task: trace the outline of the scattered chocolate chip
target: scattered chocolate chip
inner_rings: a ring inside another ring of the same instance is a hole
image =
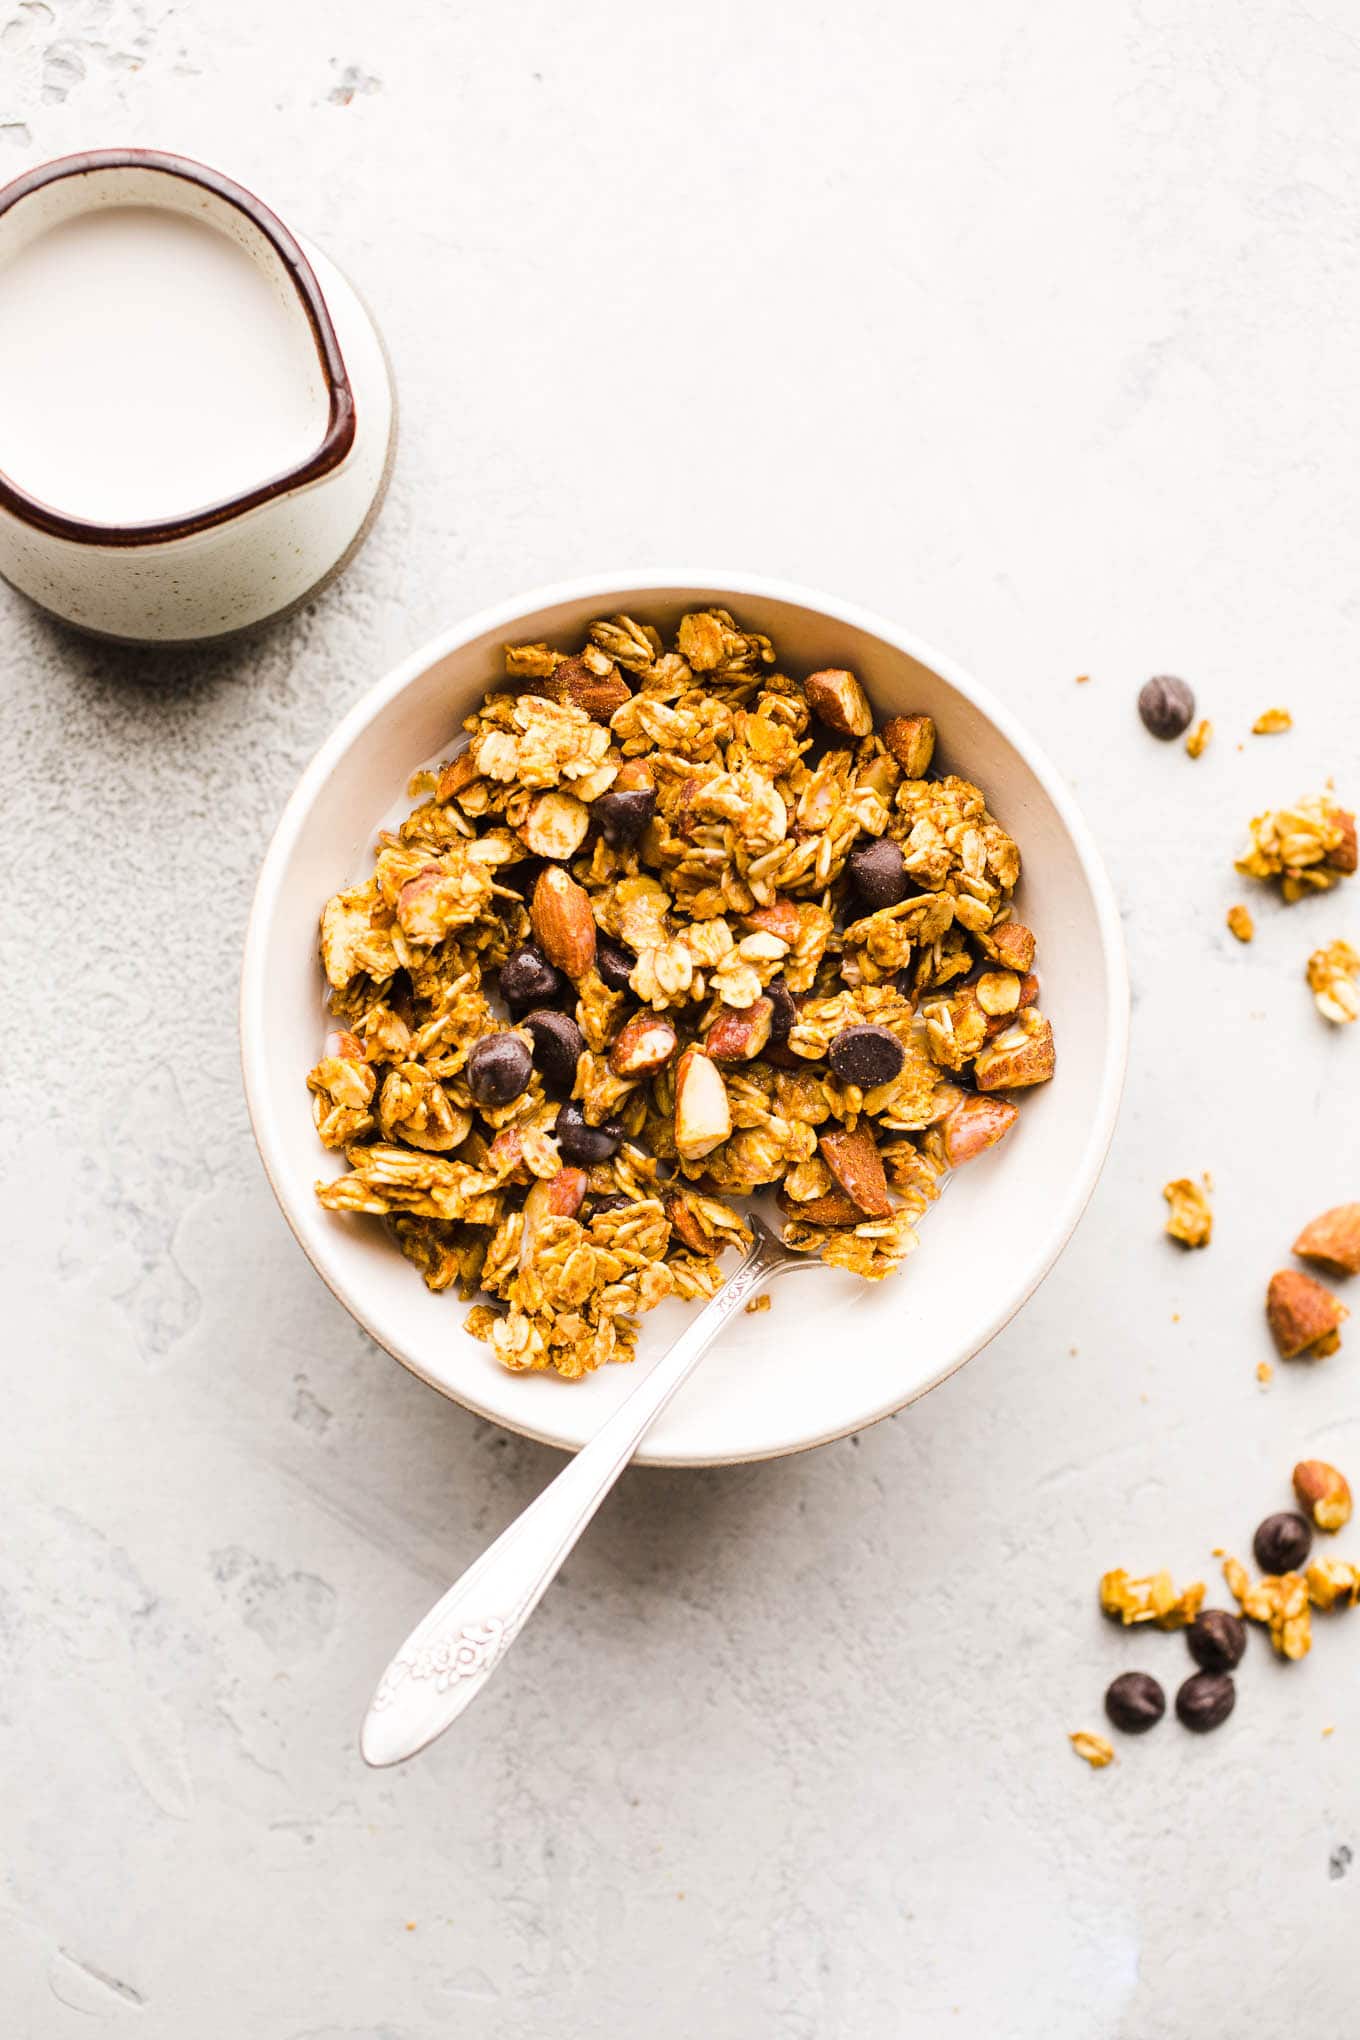
[[[635,1200],[622,1193],[611,1193],[590,1199],[590,1215],[595,1215],[630,1208]]]
[[[506,1104],[522,1094],[529,1084],[532,1071],[532,1060],[529,1048],[519,1036],[510,1032],[500,1032],[482,1038],[472,1047],[467,1064],[468,1087],[477,1105],[496,1107]]]
[[[846,866],[852,887],[865,907],[872,911],[894,906],[905,899],[911,889],[901,850],[892,839],[884,837],[858,846],[850,855]]]
[[[597,935],[595,969],[609,990],[616,991],[628,991],[631,972],[637,961],[636,956],[624,946],[602,935]]]
[[[793,994],[782,978],[775,978],[765,987],[765,996],[770,1000],[772,1007],[770,1037],[771,1044],[778,1045],[786,1041],[797,1017],[798,1008]]]
[[[1148,680],[1141,689],[1138,698],[1139,713],[1145,727],[1154,737],[1165,741],[1179,737],[1188,727],[1194,714],[1195,702],[1193,691],[1183,680],[1170,676],[1157,676]]]
[[[598,1126],[587,1125],[581,1104],[573,1101],[564,1104],[558,1114],[554,1129],[563,1161],[576,1166],[590,1167],[612,1158],[625,1136],[625,1129],[619,1120],[607,1120]]]
[[[535,944],[527,943],[511,952],[499,970],[499,992],[512,1011],[544,1004],[560,994],[564,980]]]
[[[1131,1671],[1118,1676],[1107,1689],[1104,1702],[1106,1714],[1115,1727],[1128,1734],[1142,1734],[1158,1723],[1165,1713],[1166,1701],[1163,1689],[1155,1678],[1143,1672]]]
[[[906,1058],[901,1042],[886,1027],[870,1024],[856,1024],[842,1031],[830,1044],[829,1059],[833,1072],[844,1082],[868,1089],[889,1081],[898,1075]]]
[[[591,808],[592,817],[597,821],[606,844],[613,848],[626,848],[635,845],[644,833],[655,812],[656,798],[654,789],[641,788],[632,790],[606,792],[594,801]]]
[[[533,1037],[533,1062],[543,1078],[545,1092],[552,1098],[568,1098],[575,1082],[578,1061],[586,1046],[579,1025],[568,1015],[551,1009],[537,1008],[525,1014],[521,1023]]]
[[[1257,1529],[1253,1542],[1253,1549],[1258,1564],[1264,1573],[1277,1576],[1298,1570],[1305,1562],[1311,1549],[1313,1538],[1312,1529],[1306,1518],[1294,1512],[1280,1512],[1267,1517]]]
[[[1235,1702],[1235,1685],[1229,1673],[1204,1670],[1192,1675],[1181,1685],[1176,1696],[1176,1714],[1184,1726],[1198,1733],[1207,1733],[1222,1724],[1232,1712]]]
[[[1187,1644],[1193,1658],[1205,1671],[1226,1672],[1234,1669],[1243,1657],[1246,1644],[1245,1625],[1237,1615],[1224,1610],[1211,1609],[1201,1612],[1187,1630]]]

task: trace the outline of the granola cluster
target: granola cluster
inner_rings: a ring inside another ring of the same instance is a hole
[[[347,1172],[316,1189],[326,1207],[381,1217],[431,1289],[489,1296],[467,1320],[507,1367],[579,1375],[633,1354],[637,1317],[667,1297],[706,1298],[720,1285],[719,1256],[751,1235],[733,1199],[777,1188],[788,1243],[874,1280],[895,1272],[916,1244],[916,1225],[948,1170],[1001,1139],[1017,1112],[999,1092],[1046,1081],[1054,1069],[1053,1031],[1037,1006],[1033,934],[1011,917],[1021,857],[977,787],[953,774],[931,777],[935,727],[921,714],[878,727],[857,677],[834,669],[797,679],[780,670],[771,641],[714,609],[684,616],[670,649],[655,629],[622,615],[595,622],[574,654],[541,643],[506,647],[506,679],[466,722],[467,746],[412,784],[413,812],[378,841],[372,875],[325,905],[320,950],[339,1029],[308,1079],[320,1139],[346,1156]]]
[[[1279,879],[1284,902],[1293,904],[1313,891],[1328,890],[1357,869],[1357,842],[1355,817],[1325,793],[1302,798],[1291,807],[1269,811],[1252,819],[1250,827],[1251,845],[1234,867],[1242,874],[1263,881]]]

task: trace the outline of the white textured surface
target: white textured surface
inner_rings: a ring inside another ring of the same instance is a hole
[[[1107,1632],[1092,1599],[1104,1563],[1201,1571],[1216,1541],[1241,1550],[1306,1448],[1360,1471],[1354,1350],[1256,1389],[1261,1289],[1304,1215],[1355,1191],[1357,1039],[1323,1033],[1299,977],[1313,941],[1360,929],[1352,900],[1261,912],[1253,948],[1226,937],[1230,853],[1250,812],[1357,764],[1357,36],[1345,5],[875,5],[486,7],[23,0],[0,25],[0,161],[125,139],[191,150],[251,182],[352,271],[385,325],[402,394],[406,443],[378,533],[343,585],[261,646],[167,666],[81,644],[3,598],[9,1407],[0,1450],[0,1716],[5,1728],[0,1979],[6,2033],[403,2040],[458,2034],[808,2040],[1165,2040],[1347,2029],[1358,1875],[1328,1875],[1334,1851],[1359,1846],[1360,1618],[1325,1629],[1309,1662],[1279,1668],[1254,1637],[1232,1724],[1201,1743],[1169,1723],[1096,1776],[1067,1751],[1115,1669],[1143,1663],[1173,1687],[1187,1662],[1179,1640]],[[357,1335],[300,1259],[256,1170],[237,1090],[233,982],[254,867],[304,757],[373,675],[452,615],[560,573],[690,554],[818,582],[907,620],[1020,702],[1090,806],[1127,908],[1137,998],[1130,1094],[1106,1180],[1064,1263],[1017,1326],[908,1417],[798,1462],[716,1474],[631,1476],[486,1698],[445,1745],[399,1775],[366,1775],[353,1736],[373,1679],[397,1636],[556,1463],[438,1402]],[[1193,679],[1219,736],[1199,765],[1142,738],[1131,709],[1137,682],[1168,667]],[[1158,1238],[1164,1177],[1209,1166],[1219,1182],[1216,1244],[1189,1260]],[[1297,732],[1236,748],[1256,710],[1283,699]]]

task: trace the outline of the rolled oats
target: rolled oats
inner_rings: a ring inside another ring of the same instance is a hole
[[[1169,1572],[1134,1578],[1121,1568],[1102,1575],[1099,1590],[1102,1611],[1126,1625],[1153,1622],[1160,1628],[1167,1630],[1189,1626],[1199,1612],[1206,1590],[1203,1582],[1192,1583],[1178,1593]]]
[[[936,733],[929,716],[896,716],[878,730],[858,676],[830,667],[799,681],[780,671],[772,642],[719,608],[684,615],[669,649],[653,625],[623,614],[594,621],[577,652],[539,643],[505,647],[505,679],[466,720],[466,747],[410,782],[411,814],[377,840],[371,876],[325,904],[319,946],[339,1030],[307,1079],[319,1137],[347,1166],[316,1192],[330,1210],[381,1217],[430,1289],[481,1297],[466,1321],[506,1368],[578,1376],[633,1354],[638,1317],[668,1296],[698,1301],[720,1286],[720,1255],[751,1237],[731,1199],[778,1187],[787,1243],[875,1281],[900,1268],[948,1169],[1000,1139],[1016,1109],[981,1092],[1042,1082],[1053,1073],[1052,1031],[1035,1006],[1034,934],[1011,917],[1021,857],[979,788],[957,775],[929,778]],[[545,983],[569,981],[579,1042],[567,1133],[562,1074],[549,1066],[544,1026],[508,1027],[497,995],[500,966],[529,955]],[[532,1045],[537,1066],[519,1096],[485,1105],[468,1089],[470,1051],[490,1034]],[[856,846],[885,844],[902,863],[910,897],[876,912],[860,912],[845,868]],[[857,1073],[831,1046],[852,1028],[893,1052]]]
[[[1306,966],[1307,980],[1320,1015],[1335,1024],[1353,1023],[1360,1015],[1360,953],[1346,940],[1337,940],[1311,953]]]

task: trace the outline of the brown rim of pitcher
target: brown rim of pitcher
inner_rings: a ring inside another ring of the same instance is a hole
[[[317,450],[299,465],[239,494],[177,518],[122,525],[93,522],[59,512],[19,487],[0,468],[0,509],[52,536],[87,545],[134,547],[164,542],[209,529],[325,476],[343,462],[354,443],[355,410],[352,390],[331,317],[315,275],[301,247],[282,221],[250,191],[208,166],[178,154],[135,148],[78,152],[42,164],[0,189],[0,218],[33,193],[58,180],[110,170],[147,168],[197,185],[238,210],[269,242],[293,285],[312,331],[329,399],[327,426]]]

